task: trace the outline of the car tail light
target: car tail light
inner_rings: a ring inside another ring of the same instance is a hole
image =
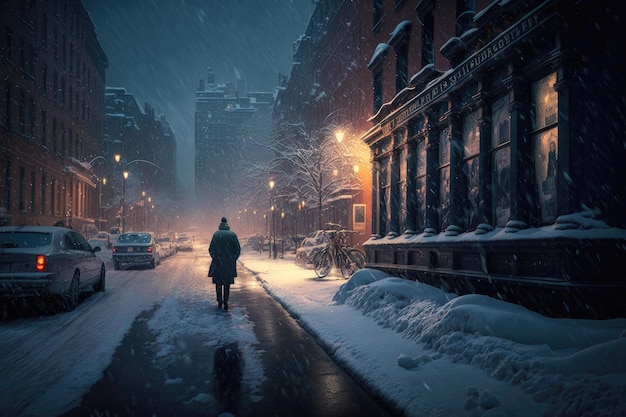
[[[118,251],[118,247],[113,247],[113,253],[117,253]]]
[[[36,270],[39,271],[44,271],[46,267],[46,259],[45,255],[37,255],[36,258]]]
[[[151,253],[153,252],[153,248],[154,247],[150,246],[147,248],[147,252]]]

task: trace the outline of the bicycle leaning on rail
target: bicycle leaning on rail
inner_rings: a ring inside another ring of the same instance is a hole
[[[339,269],[343,278],[347,279],[356,271],[365,266],[365,256],[360,250],[350,247],[343,243],[346,239],[346,235],[359,232],[347,230],[326,230],[329,237],[329,242],[323,250],[316,254],[313,260],[314,270],[319,278],[324,278],[329,274],[333,266]]]

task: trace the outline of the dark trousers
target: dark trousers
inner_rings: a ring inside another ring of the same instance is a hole
[[[217,300],[220,305],[222,302],[227,303],[229,298],[230,286],[230,284],[215,284],[216,288]]]

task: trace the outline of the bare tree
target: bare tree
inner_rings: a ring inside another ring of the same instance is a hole
[[[334,126],[330,125],[318,130],[308,131],[301,125],[290,125],[284,124],[279,126],[273,137],[273,141],[270,147],[275,155],[267,168],[268,176],[272,177],[281,191],[281,195],[289,195],[292,201],[298,201],[302,199],[315,202],[318,209],[318,227],[322,229],[322,209],[325,204],[341,194],[349,194],[361,189],[361,184],[353,169],[354,164],[362,163],[362,152],[354,152],[348,144],[339,142],[336,138]]]

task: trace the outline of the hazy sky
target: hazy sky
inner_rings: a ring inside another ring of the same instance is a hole
[[[194,93],[200,79],[206,79],[207,67],[214,68],[217,82],[234,81],[237,70],[246,81],[249,91],[274,91],[279,73],[288,74],[292,63],[293,44],[304,32],[314,6],[312,0],[82,0],[94,24],[99,41],[109,60],[109,66],[106,72],[106,86],[124,87],[142,104],[149,102],[158,114],[164,114],[174,130],[178,145],[179,174],[184,182],[189,183],[193,180],[192,166],[193,156],[195,98]]]

